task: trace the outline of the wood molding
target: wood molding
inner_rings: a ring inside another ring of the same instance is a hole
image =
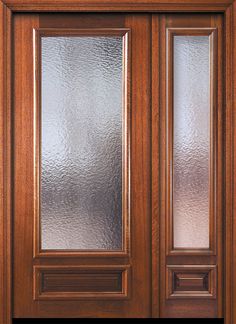
[[[231,279],[233,284],[231,288],[233,290],[233,294],[229,302],[232,306],[231,305],[233,312],[231,322],[235,324],[236,318],[236,228],[235,215],[236,211],[235,196],[235,184],[236,178],[235,174],[236,166],[236,156],[234,151],[236,143],[236,129],[235,125],[236,121],[236,1],[234,1],[232,6],[230,7],[232,12],[232,45],[231,49],[232,61],[232,71],[231,71],[233,79],[232,86],[232,103],[233,105],[232,110],[234,117],[232,120],[232,128],[234,132],[233,142],[231,147],[233,158],[234,165],[232,171],[231,178],[233,183],[233,187],[231,191],[231,198],[233,194],[232,202],[234,203],[232,212],[228,214],[233,224],[233,230],[231,244],[231,248],[233,252],[232,258],[225,262],[228,263],[228,267],[230,267],[229,262],[233,263],[231,267],[232,275]],[[228,233],[227,231],[225,237],[227,238]]]
[[[236,179],[234,172],[236,164],[236,158],[234,152],[236,130],[234,126],[236,117],[235,113],[236,105],[234,101],[235,97],[235,91],[234,87],[236,83],[236,66],[235,62],[236,48],[236,17],[234,11],[236,10],[235,1],[233,6],[228,7],[225,13],[225,28],[224,32],[225,46],[225,92],[224,96],[225,106],[225,118],[227,126],[225,130],[225,213],[224,228],[225,255],[224,259],[225,275],[224,289],[225,293],[224,310],[225,324],[235,324],[236,312],[235,306],[236,302],[235,290],[236,278],[236,274],[234,270],[235,266],[234,266],[236,254],[236,248],[235,241],[236,237],[234,217],[235,217],[235,206],[234,202],[235,196],[234,188]]]
[[[155,40],[152,44],[152,54],[151,58],[152,70],[152,137],[152,200],[152,288],[152,317],[156,318],[160,317],[160,304],[159,300],[160,282],[159,280],[160,276],[160,224],[161,219],[160,214],[160,187],[159,183],[160,175],[160,151],[159,142],[160,131],[159,127],[160,123],[160,73],[155,73],[156,71],[160,71],[160,36],[159,32],[160,24],[160,17],[155,17],[153,14],[152,19],[152,34],[156,34]]]
[[[11,310],[12,306],[11,283],[11,277],[12,273],[11,268],[11,259],[12,255],[11,250],[12,246],[11,219],[11,170],[11,91],[11,11],[0,1],[0,20],[1,24],[0,33],[0,111],[0,161],[0,324],[7,324],[11,323]]]
[[[12,11],[78,11],[83,11],[87,12],[92,11],[120,11],[141,12],[139,11],[148,12],[163,12],[174,11],[179,12],[194,11],[223,12],[231,4],[233,0],[168,0],[119,0],[121,1],[113,0],[105,0],[101,1],[97,0],[71,0],[67,1],[59,0],[45,0],[41,1],[33,0],[2,0]]]

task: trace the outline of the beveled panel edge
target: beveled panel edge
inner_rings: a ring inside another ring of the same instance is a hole
[[[217,191],[216,187],[217,179],[213,178],[217,176],[217,165],[215,159],[215,152],[218,144],[216,136],[217,132],[216,127],[213,127],[217,112],[215,111],[217,87],[215,81],[217,74],[217,27],[202,28],[198,27],[189,28],[183,27],[166,27],[166,39],[167,57],[166,61],[167,67],[167,89],[166,87],[167,95],[167,124],[168,126],[166,130],[167,138],[166,183],[167,183],[166,192],[167,201],[166,204],[167,220],[166,233],[167,255],[216,255],[216,204],[215,195],[217,195]],[[179,36],[209,36],[210,50],[210,92],[211,128],[210,162],[209,195],[209,248],[174,248],[174,237],[173,214],[173,201],[172,197],[173,191],[172,187],[173,167],[173,89],[173,67],[174,63],[173,46],[173,37],[178,35]]]
[[[198,298],[216,299],[216,275],[217,265],[167,265],[166,272],[166,299],[171,299]],[[208,282],[206,290],[194,290],[188,289],[181,291],[175,290],[175,273],[186,273],[193,274],[204,273],[207,277],[207,282]]]
[[[130,175],[131,171],[130,162],[131,156],[130,144],[131,122],[131,98],[130,90],[131,74],[131,32],[130,28],[80,28],[76,29],[62,28],[34,28],[33,50],[34,70],[34,231],[33,254],[33,258],[44,257],[94,257],[98,256],[105,257],[128,257],[130,254],[131,237],[130,220],[130,198],[131,186]],[[122,222],[122,241],[123,249],[121,250],[48,250],[41,250],[40,209],[40,180],[41,150],[40,146],[41,140],[41,54],[41,37],[65,36],[123,36],[123,86],[122,131],[122,161]]]
[[[33,298],[35,301],[40,300],[100,300],[109,299],[122,300],[130,298],[130,293],[131,277],[131,268],[129,265],[125,266],[113,265],[91,266],[87,265],[75,266],[61,266],[34,266],[33,271]],[[74,269],[75,272],[84,271],[93,271],[100,275],[107,273],[117,273],[122,275],[122,288],[120,292],[60,292],[42,292],[42,275],[44,271],[48,273],[61,273],[71,271],[73,272]]]

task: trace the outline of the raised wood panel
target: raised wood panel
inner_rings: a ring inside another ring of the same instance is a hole
[[[207,291],[208,289],[208,273],[184,273],[186,272],[180,273],[176,272],[175,274],[174,272],[174,285],[173,290],[177,292],[188,291]]]
[[[167,298],[216,298],[216,266],[176,266],[167,266]]]
[[[129,277],[130,270],[129,267],[113,267],[109,266],[105,267],[90,267],[86,266],[82,267],[78,267],[68,266],[66,267],[34,266],[34,300],[65,300],[88,299],[124,299],[128,297]]]

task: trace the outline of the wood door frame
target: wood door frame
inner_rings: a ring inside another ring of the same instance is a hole
[[[163,12],[187,12],[191,13],[202,12],[216,12],[224,14],[224,72],[225,78],[224,85],[225,132],[224,136],[225,154],[225,173],[224,177],[225,203],[224,209],[225,215],[225,221],[224,238],[225,257],[224,262],[225,276],[224,299],[224,315],[226,324],[233,324],[236,320],[236,268],[236,223],[234,219],[236,215],[236,205],[234,201],[236,194],[235,186],[236,182],[236,157],[234,153],[234,144],[236,140],[236,128],[234,124],[236,120],[236,62],[236,14],[236,0],[115,0],[41,0],[0,0],[0,20],[1,24],[0,33],[0,324],[10,324],[12,320],[12,206],[12,152],[11,148],[12,138],[12,119],[11,112],[12,102],[11,89],[12,85],[11,40],[12,13],[17,12],[132,12],[154,13]],[[155,265],[159,258],[158,243],[152,240],[153,250],[152,254],[153,272],[153,318],[158,315],[158,303],[155,297],[158,290],[159,283],[157,279],[158,275]],[[152,201],[152,233],[156,238],[158,231],[158,206]],[[153,150],[153,158],[157,158],[157,163],[152,166],[152,171],[158,172],[158,152]],[[152,115],[152,122],[158,121],[158,113]],[[153,188],[157,188],[158,183],[152,183]],[[156,140],[153,136],[152,141]]]

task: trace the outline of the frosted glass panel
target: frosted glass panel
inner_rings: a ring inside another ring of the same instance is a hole
[[[173,211],[174,233],[174,248],[209,248],[209,175],[210,153],[210,59],[209,36],[174,36],[174,101],[173,124]]]
[[[122,36],[109,37],[96,37],[75,36],[71,37],[42,37],[41,41],[42,79],[42,129],[41,160],[41,245],[42,249],[88,249],[117,250],[122,248],[122,107],[123,41]]]

